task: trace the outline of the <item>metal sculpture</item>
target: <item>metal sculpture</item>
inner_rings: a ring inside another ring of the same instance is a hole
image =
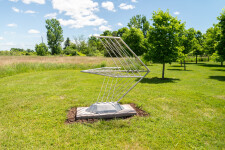
[[[113,65],[109,67],[96,68],[96,69],[83,70],[82,72],[105,76],[102,84],[101,89],[97,98],[97,101],[88,108],[82,110],[88,113],[99,114],[116,113],[124,109],[125,106],[119,105],[119,101],[139,83],[150,71],[147,67],[133,51],[129,47],[120,37],[98,36],[94,36],[99,39],[104,47],[107,53],[111,58]]]

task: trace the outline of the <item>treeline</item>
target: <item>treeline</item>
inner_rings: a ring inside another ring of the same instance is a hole
[[[37,55],[35,51],[30,49],[25,49],[27,50],[20,48],[11,48],[10,51],[0,51],[0,55],[9,56],[14,56],[29,55]]]

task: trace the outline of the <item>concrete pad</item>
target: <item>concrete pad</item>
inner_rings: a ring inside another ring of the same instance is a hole
[[[105,113],[98,114],[85,111],[90,107],[78,107],[77,110],[76,119],[104,119],[102,118],[106,119],[115,118],[123,117],[127,117],[132,116],[137,114],[135,110],[128,104],[123,104],[125,105],[121,105],[124,109],[117,112]]]

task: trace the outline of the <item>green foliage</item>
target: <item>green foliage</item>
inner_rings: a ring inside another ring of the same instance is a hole
[[[122,37],[124,33],[128,32],[130,30],[126,27],[124,27],[119,29],[118,28],[117,35],[118,37]]]
[[[9,51],[0,51],[0,55],[3,56],[15,56],[30,55],[36,55],[36,52],[32,51],[34,50],[29,49],[25,50],[20,48],[11,48],[11,50]]]
[[[104,33],[100,35],[102,36],[112,36],[112,32],[108,30],[107,30],[103,32]]]
[[[46,22],[47,35],[48,45],[51,50],[51,54],[53,55],[62,53],[61,52],[61,43],[62,43],[64,39],[63,38],[63,31],[61,26],[60,25],[59,21],[56,19],[47,19]]]
[[[212,54],[216,52],[216,46],[217,46],[220,39],[219,36],[221,31],[220,30],[220,29],[217,24],[214,24],[212,28],[211,26],[209,29],[208,28],[204,37],[206,38],[204,39],[205,43],[204,48],[207,55],[211,56]]]
[[[72,48],[73,47],[68,46],[63,50],[63,54],[71,56],[75,56],[78,55],[77,52],[77,50]]]
[[[166,63],[172,63],[172,62],[177,60],[179,51],[180,41],[180,36],[183,32],[184,28],[184,23],[181,23],[177,18],[173,17],[169,14],[169,11],[163,12],[162,10],[158,10],[158,11],[153,13],[152,22],[153,20],[153,26],[150,26],[149,33],[148,31],[147,39],[149,44],[149,48],[147,52],[144,57],[147,61],[151,61],[163,64],[163,69],[162,78],[164,78],[164,64]]]
[[[225,61],[225,9],[223,9],[221,14],[218,18],[219,22],[218,24],[220,29],[221,29],[221,33],[220,40],[216,48],[217,49],[217,53],[220,57],[221,59],[221,65],[223,65],[223,61]]]
[[[62,49],[66,49],[69,45],[70,46],[71,43],[69,37],[67,37],[66,41],[64,43],[64,48]]]
[[[144,42],[144,37],[141,30],[136,28],[131,28],[131,29],[124,33],[122,37],[123,39],[129,46],[134,52],[135,54],[139,56],[146,52],[145,41]]]
[[[35,50],[37,54],[37,55],[42,56],[46,56],[48,53],[48,47],[44,44],[46,43],[39,43],[41,44],[36,44],[35,46]]]
[[[149,25],[150,25],[146,18],[146,16],[138,15],[134,16],[130,19],[130,21],[127,26],[131,29],[132,28],[134,28],[141,29],[141,30],[143,33],[144,37],[146,37],[148,29],[149,29]]]

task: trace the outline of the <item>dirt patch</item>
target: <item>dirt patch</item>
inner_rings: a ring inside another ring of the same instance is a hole
[[[76,119],[77,108],[75,107],[72,108],[68,111],[67,118],[65,122],[67,124],[76,123],[74,122],[83,123],[93,123],[99,121],[100,119]],[[134,108],[137,113],[137,115],[135,116],[144,117],[148,116],[150,115],[135,104],[133,103],[129,104]],[[123,117],[119,119],[125,119],[133,117],[133,116],[129,117]],[[111,119],[101,119],[103,120],[113,120]]]

